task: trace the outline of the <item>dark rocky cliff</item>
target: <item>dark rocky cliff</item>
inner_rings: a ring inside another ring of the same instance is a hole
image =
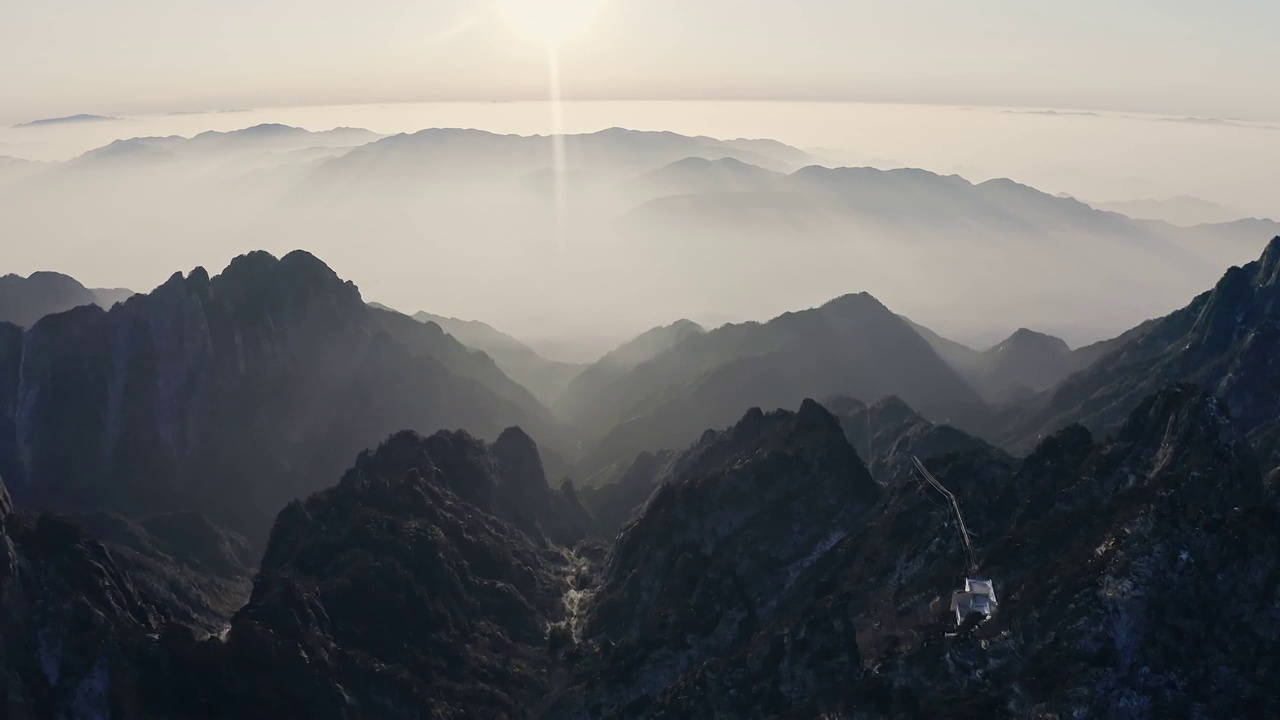
[[[559,431],[544,409],[482,355],[472,353],[437,328],[366,307],[355,288],[309,254],[297,252],[278,260],[262,252],[236,258],[222,275],[212,278],[201,269],[174,277],[148,295],[137,296],[107,312],[91,306],[44,318],[17,341],[8,330],[0,336],[0,463],[15,494],[29,505],[64,512],[108,510],[134,515],[195,510],[261,541],[273,516],[288,501],[322,488],[358,451],[405,427],[424,431],[463,426],[482,436],[496,437],[503,428],[519,423],[544,442],[557,443]]]

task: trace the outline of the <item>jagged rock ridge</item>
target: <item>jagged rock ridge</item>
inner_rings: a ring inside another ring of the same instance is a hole
[[[1005,419],[998,440],[1014,447],[1028,447],[1036,438],[1069,422],[1080,422],[1100,433],[1113,431],[1142,399],[1170,381],[1193,381],[1221,399],[1232,415],[1250,435],[1265,465],[1274,466],[1280,459],[1280,364],[1274,359],[1280,356],[1280,237],[1275,238],[1257,261],[1229,270],[1212,290],[1202,294],[1181,310],[1139,327],[1128,341],[1096,361],[1087,371],[1081,372]]]
[[[488,438],[517,423],[553,446],[559,434],[555,423],[531,395],[504,375],[487,357],[473,353],[438,328],[366,307],[354,285],[344,282],[316,258],[299,251],[278,259],[261,252],[239,257],[217,278],[198,268],[185,277],[177,275],[148,295],[135,297],[109,311],[89,306],[45,318],[24,334],[2,333],[0,466],[16,495],[34,506],[63,511],[112,510],[135,514],[193,510],[261,540],[274,513],[291,499],[317,490],[359,451],[400,428],[434,429],[463,425]]]

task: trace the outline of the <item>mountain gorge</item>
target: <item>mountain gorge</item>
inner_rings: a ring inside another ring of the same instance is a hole
[[[39,708],[125,717],[449,717],[628,717],[1181,716],[1188,706],[1207,716],[1275,712],[1272,592],[1278,573],[1280,498],[1264,480],[1246,439],[1217,400],[1190,385],[1172,385],[1143,400],[1110,440],[1098,441],[1077,425],[1048,437],[1025,460],[997,459],[981,449],[957,449],[926,461],[962,502],[982,572],[996,579],[1001,608],[989,621],[957,628],[945,601],[963,576],[963,549],[943,503],[913,481],[880,486],[868,473],[837,417],[812,400],[793,412],[751,410],[728,430],[711,432],[671,459],[657,490],[614,542],[603,544],[578,531],[552,539],[582,519],[581,508],[546,484],[533,444],[516,434],[489,445],[462,433],[399,433],[360,457],[336,486],[287,507],[277,519],[248,603],[236,613],[225,636],[201,637],[128,608],[147,599],[123,594],[119,612],[94,615],[112,658],[95,666],[91,629],[67,625],[67,682]],[[4,527],[19,573],[81,572],[41,552],[11,511]],[[27,683],[43,683],[35,646],[11,646],[5,660]],[[67,594],[98,608],[105,599],[72,585]],[[131,586],[130,570],[112,569],[107,588]]]

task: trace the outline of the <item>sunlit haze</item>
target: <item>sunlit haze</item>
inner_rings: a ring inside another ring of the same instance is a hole
[[[907,281],[940,262],[862,239],[832,252],[855,252],[846,265],[791,259],[779,267],[764,247],[734,261],[742,274],[730,284],[694,278],[723,251],[695,239],[729,231],[720,220],[679,226],[688,248],[669,256],[634,235],[671,232],[635,222],[636,208],[651,199],[629,179],[666,163],[575,156],[571,135],[621,127],[724,139],[767,137],[807,153],[768,166],[789,173],[807,165],[921,169],[974,182],[1002,178],[1118,211],[1178,218],[1137,204],[1187,197],[1211,210],[1187,217],[1207,221],[1280,216],[1280,105],[1267,68],[1280,66],[1280,52],[1264,29],[1277,10],[1254,3],[1102,3],[739,1],[501,0],[482,2],[163,2],[124,0],[108,4],[67,1],[10,5],[0,35],[0,156],[60,163],[120,139],[237,130],[271,122],[322,132],[339,126],[368,129],[372,138],[433,128],[467,128],[551,139],[518,175],[548,170],[546,193],[521,180],[520,210],[479,183],[460,184],[450,200],[423,184],[412,195],[403,172],[382,164],[338,181],[346,199],[318,201],[315,177],[349,148],[309,154],[299,141],[278,161],[231,159],[182,170],[186,185],[150,185],[137,168],[114,179],[115,200],[51,180],[25,180],[9,194],[3,227],[19,241],[0,249],[0,260],[14,273],[55,267],[93,285],[148,289],[176,270],[203,265],[216,272],[235,254],[259,248],[279,253],[298,247],[314,251],[372,299],[396,307],[485,320],[529,339],[583,347],[589,356],[649,326],[687,315],[707,324],[765,318],[851,291],[869,290],[894,308],[975,343],[993,341],[1023,323],[1055,330],[1076,343],[1099,339],[1182,303],[1225,266],[1251,257],[1257,244],[1231,242],[1194,250],[1208,256],[1199,271],[1128,300],[1122,283],[1105,292],[1077,285],[1100,309],[1080,318],[1047,287],[1044,303],[1018,303],[956,277],[922,286]],[[775,228],[772,246],[803,234],[792,218]],[[615,280],[648,266],[657,276],[623,288]],[[768,291],[748,292],[754,273],[773,272]],[[43,168],[29,163],[0,175],[0,184]],[[487,193],[506,208],[495,216],[473,193]],[[658,268],[690,262],[686,281]],[[509,193],[512,167],[490,177]],[[253,202],[232,196],[256,183]],[[923,232],[899,224],[884,236]]]

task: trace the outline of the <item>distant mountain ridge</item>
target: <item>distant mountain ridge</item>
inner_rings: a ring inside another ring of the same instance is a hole
[[[558,362],[544,358],[531,348],[513,337],[497,330],[488,324],[475,320],[470,321],[436,315],[425,312],[418,312],[413,316],[417,321],[434,323],[465,345],[488,354],[508,376],[528,389],[546,406],[551,407],[563,391],[582,370],[584,366],[570,363]]]
[[[1013,402],[1052,387],[1072,373],[1089,366],[1108,349],[1123,340],[1106,341],[1073,350],[1060,338],[1021,327],[1003,341],[981,352],[943,337],[923,326],[907,320],[949,364],[981,391],[988,402],[999,404]]]
[[[1103,210],[1120,213],[1133,218],[1142,219],[1160,220],[1181,226],[1222,223],[1245,218],[1243,213],[1237,212],[1219,204],[1188,195],[1179,195],[1160,200],[1150,198],[1126,201],[1092,202],[1088,204]]]
[[[133,292],[126,289],[107,289],[91,290],[69,276],[54,272],[36,272],[27,277],[12,274],[0,276],[0,322],[9,322],[24,328],[32,325],[44,316],[61,312],[83,305],[97,305],[107,308],[132,296]]]
[[[584,471],[589,472],[644,450],[683,447],[707,427],[724,427],[745,405],[770,408],[791,406],[803,398],[840,394],[877,400],[887,395],[898,395],[936,419],[944,420],[982,409],[980,396],[916,331],[867,293],[839,297],[817,308],[784,314],[767,322],[730,325],[688,339],[636,366],[569,420],[583,427],[606,429],[584,461]]]
[[[627,327],[661,317],[709,317],[733,307],[737,318],[761,318],[862,288],[913,318],[950,313],[968,336],[992,337],[1019,326],[1053,331],[1073,345],[1113,334],[1179,306],[1228,266],[1257,256],[1263,239],[1280,233],[1280,225],[1261,219],[1186,228],[1106,212],[1005,179],[976,183],[919,169],[823,168],[820,158],[778,142],[711,138],[617,128],[563,137],[564,166],[556,169],[549,138],[441,128],[381,138],[359,129],[318,132],[271,124],[186,138],[130,138],[67,162],[3,172],[0,212],[26,244],[23,253],[75,259],[61,270],[83,274],[87,264],[106,260],[104,248],[83,238],[85,226],[137,256],[141,277],[156,277],[203,261],[190,248],[207,246],[225,258],[259,247],[285,253],[292,236],[383,297],[414,298],[413,283],[375,260],[393,252],[469,317],[499,318],[489,299],[515,292],[538,309],[531,318],[581,314],[581,327],[602,327],[640,306],[648,311],[626,318]],[[568,304],[541,291],[549,277],[595,302]],[[527,337],[545,337],[549,328],[518,328]],[[351,237],[368,237],[371,247],[354,247]],[[459,273],[457,267],[485,268],[485,272]],[[995,272],[998,282],[972,282]],[[1083,316],[1086,326],[1064,331]]]
[[[686,319],[682,319],[668,325],[653,328],[607,353],[594,363],[582,370],[561,394],[554,407],[557,413],[573,422],[590,422],[593,405],[631,370],[678,345],[687,339],[705,334],[706,330],[696,323]]]
[[[12,126],[14,129],[27,128],[34,128],[47,126],[118,120],[120,118],[84,113],[69,116],[50,118],[44,118],[16,124]]]

